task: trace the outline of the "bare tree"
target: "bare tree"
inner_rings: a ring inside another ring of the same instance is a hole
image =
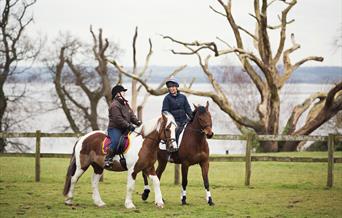
[[[0,0],[0,9],[1,13],[0,24],[1,32],[0,55],[1,59],[0,64],[0,131],[7,130],[17,122],[8,116],[7,117],[9,102],[15,104],[26,94],[24,89],[21,94],[16,93],[13,97],[6,96],[4,89],[4,86],[8,78],[19,72],[27,69],[20,69],[17,67],[20,62],[24,62],[28,64],[36,59],[40,50],[40,43],[38,43],[34,46],[31,40],[24,32],[33,20],[33,18],[29,11],[36,2],[36,0],[29,1],[19,0]],[[5,151],[6,141],[0,138],[0,151],[1,153]],[[9,122],[13,121],[12,124]]]
[[[107,105],[111,105],[111,80],[117,83],[120,78],[117,74],[114,78],[115,73],[114,69],[109,69],[107,65],[107,55],[115,56],[119,50],[117,45],[114,43],[111,44],[108,40],[103,38],[102,29],[99,29],[97,36],[93,31],[91,26],[90,31],[93,41],[92,46],[83,43],[69,35],[60,36],[63,40],[59,49],[57,60],[52,64],[47,61],[49,70],[53,73],[56,92],[63,110],[69,123],[71,129],[75,132],[82,132],[90,129],[95,130],[100,129],[99,120],[104,119],[98,116],[97,108],[102,98],[104,98]]]
[[[113,60],[110,61],[120,74],[127,75],[132,75],[135,77],[139,78],[146,83],[148,81],[149,77],[146,73],[149,67],[149,65],[150,59],[153,53],[152,47],[153,49],[153,47],[151,39],[148,40],[149,44],[149,50],[146,56],[145,61],[143,67],[139,70],[137,59],[136,57],[137,53],[136,44],[138,37],[138,29],[136,26],[135,32],[133,38],[132,48],[133,50],[133,67],[131,71],[127,71],[124,67],[120,65],[117,61]],[[140,103],[138,101],[138,96],[140,92],[142,89],[142,85],[139,85],[137,80],[133,79],[132,78],[131,85],[132,94],[131,97],[131,106],[133,111],[136,112],[139,106],[143,111],[144,106],[147,101],[150,94],[146,93]],[[183,70],[186,66],[187,65],[183,65],[174,70],[174,71],[162,81],[160,83],[157,88],[158,89],[159,89],[165,85],[166,80],[170,77],[174,76]]]
[[[342,107],[342,94],[341,89],[342,81],[338,84],[327,93],[315,94],[305,101],[305,104],[314,105],[309,113],[310,117],[303,126],[297,129],[297,117],[302,115],[301,111],[311,107],[294,108],[293,115],[290,116],[289,122],[284,131],[279,131],[280,98],[279,93],[292,74],[297,69],[303,64],[309,61],[323,61],[323,57],[311,56],[302,59],[292,64],[290,56],[294,51],[298,50],[300,46],[295,40],[294,34],[291,34],[292,47],[285,49],[285,44],[287,37],[287,25],[295,21],[293,19],[288,21],[288,15],[291,10],[296,4],[297,0],[281,1],[254,0],[254,14],[250,14],[255,24],[256,29],[254,33],[237,24],[232,14],[232,4],[231,0],[225,3],[221,0],[217,0],[223,11],[220,11],[210,6],[213,11],[226,19],[228,24],[232,30],[235,37],[235,46],[231,45],[218,37],[217,39],[224,46],[221,50],[216,42],[184,42],[173,38],[169,36],[164,36],[164,38],[184,47],[184,51],[171,51],[175,54],[184,55],[197,55],[200,66],[210,82],[214,90],[213,92],[199,91],[184,88],[180,91],[197,95],[209,97],[219,106],[221,110],[230,116],[236,124],[260,134],[301,134],[305,135],[309,134],[336,114]],[[201,51],[210,51],[216,56],[220,56],[230,54],[235,54],[241,63],[244,70],[255,86],[258,91],[260,97],[260,101],[255,109],[258,115],[256,119],[242,114],[235,108],[228,97],[224,92],[221,86],[215,79],[209,66],[210,54],[203,59]],[[291,142],[283,144],[279,148],[277,142],[265,142],[261,144],[261,150],[266,152],[277,151],[292,151],[296,149],[298,142]],[[279,25],[272,25],[268,23],[268,9],[275,3],[283,4],[284,8],[279,15]],[[153,89],[150,87],[139,78],[133,75],[128,75],[142,83],[148,92],[154,95],[160,95],[166,93],[167,89]],[[269,31],[276,31],[279,30],[279,43],[275,51],[272,51],[271,41],[269,37]],[[252,40],[255,46],[255,51],[250,51],[245,49],[245,42],[242,37],[243,32]],[[314,99],[319,99],[318,104]]]

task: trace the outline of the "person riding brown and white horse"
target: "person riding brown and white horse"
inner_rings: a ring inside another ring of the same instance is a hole
[[[112,164],[113,158],[116,153],[116,148],[118,145],[120,138],[123,134],[128,134],[128,132],[133,132],[135,129],[134,124],[139,127],[142,123],[135,115],[129,105],[127,100],[125,98],[125,94],[127,90],[121,85],[117,85],[112,88],[112,102],[109,108],[109,120],[107,132],[111,140],[111,143],[108,155],[106,157],[105,162],[105,166],[108,167]]]

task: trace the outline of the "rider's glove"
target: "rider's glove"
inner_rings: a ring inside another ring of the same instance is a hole
[[[138,120],[137,125],[138,127],[142,125],[142,121]]]
[[[129,131],[133,132],[135,129],[135,127],[131,124],[129,124],[128,129]]]

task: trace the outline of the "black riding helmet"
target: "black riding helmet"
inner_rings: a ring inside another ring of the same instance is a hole
[[[114,99],[117,93],[124,91],[124,92],[128,90],[126,89],[121,85],[117,84],[119,85],[115,85],[112,89],[112,99]]]
[[[172,87],[172,86],[179,87],[179,83],[173,78],[170,78],[170,79],[166,81],[166,84],[167,88]]]

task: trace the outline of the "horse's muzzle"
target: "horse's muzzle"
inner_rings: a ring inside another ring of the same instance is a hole
[[[212,132],[208,134],[206,134],[206,135],[208,139],[211,139],[213,137],[214,133]]]
[[[203,131],[208,139],[211,139],[213,137],[214,133],[212,132],[212,128],[208,127],[209,128],[205,128]]]

